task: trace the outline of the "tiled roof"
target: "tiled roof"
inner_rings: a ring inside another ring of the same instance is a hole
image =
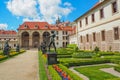
[[[72,27],[68,26],[64,26],[56,25],[58,26],[49,24],[46,22],[24,22],[23,24],[19,26],[18,30],[69,30],[67,31],[72,30]]]
[[[0,34],[17,34],[17,32],[13,30],[0,30]]]

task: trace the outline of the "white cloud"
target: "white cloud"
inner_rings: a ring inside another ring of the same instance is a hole
[[[62,5],[62,4],[61,0],[38,0],[39,2],[41,14],[42,14],[44,19],[49,22],[54,22],[58,17],[59,15],[59,17],[66,16],[70,13],[72,12],[73,8],[70,4],[70,2],[68,7],[68,5],[66,6],[67,5]],[[65,3],[68,4],[68,3],[69,2]],[[65,7],[62,7],[63,6]]]
[[[12,14],[16,16],[20,16],[25,17],[34,18],[38,17],[38,15],[36,9],[36,4],[37,6],[36,0],[9,0],[7,3],[7,7],[10,12],[12,12]]]
[[[72,4],[68,2],[62,3],[62,0],[9,0],[7,3],[7,7],[10,12],[14,15],[18,17],[22,16],[23,17],[23,21],[35,21],[33,20],[38,21],[36,20],[41,21],[46,21],[50,23],[56,22],[55,21],[58,17],[58,15],[61,19],[61,17],[69,15],[69,13],[71,13],[73,9],[72,5],[70,5]]]
[[[6,30],[8,26],[5,22],[5,25],[4,23],[0,23],[0,29]]]

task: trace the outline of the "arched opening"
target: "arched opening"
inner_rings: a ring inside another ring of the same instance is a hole
[[[29,48],[29,33],[27,32],[23,32],[22,35],[22,47],[27,48]]]
[[[50,39],[50,33],[48,32],[44,32],[43,35],[43,41],[46,42],[47,47],[48,46]]]
[[[39,43],[40,36],[38,32],[34,32],[32,35],[32,45],[35,49],[36,48],[39,46],[40,42]]]

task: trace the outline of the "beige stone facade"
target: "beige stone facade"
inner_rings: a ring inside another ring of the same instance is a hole
[[[17,37],[18,39],[17,32],[16,31],[10,30],[0,30],[0,48],[3,49],[4,47],[4,43],[5,45],[6,40],[9,40],[9,46],[12,48],[16,48],[17,43],[18,45],[18,41]]]
[[[76,32],[77,38],[78,47],[81,49],[86,50],[93,50],[96,46],[100,48],[100,50],[104,51],[108,51],[112,50],[113,51],[120,51],[120,1],[118,0],[100,0],[100,2],[99,2],[90,10],[88,12],[81,16],[75,21],[77,26]]]
[[[64,26],[63,27],[52,25],[52,26],[45,22],[24,22],[20,27],[19,25],[18,32],[18,41],[21,47],[24,48],[38,48],[43,41],[45,41],[47,44],[48,46],[49,42],[49,38],[51,34],[51,30],[52,31],[54,30],[56,34],[55,40],[55,44],[57,48],[60,47],[66,47],[69,42],[68,39],[69,41],[69,35],[67,35],[71,32],[72,28],[67,26],[68,27]],[[36,28],[35,26],[37,25],[38,27]],[[27,29],[26,27],[27,24]]]

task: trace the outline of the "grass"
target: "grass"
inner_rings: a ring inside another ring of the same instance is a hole
[[[116,78],[118,77],[112,75],[112,74],[107,73],[100,70],[102,68],[109,68],[114,66],[108,65],[100,65],[98,66],[89,66],[85,67],[75,68],[75,70],[83,74],[89,78],[91,80],[104,80]]]
[[[47,77],[46,70],[45,69],[44,62],[42,57],[42,53],[40,52],[38,53],[39,57],[39,74],[40,80],[48,80]]]

